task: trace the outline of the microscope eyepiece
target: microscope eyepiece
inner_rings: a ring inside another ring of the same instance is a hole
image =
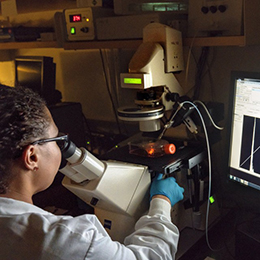
[[[64,147],[61,152],[62,152],[62,156],[66,159],[72,156],[75,152],[77,147],[76,146],[71,140],[68,140],[67,144]]]

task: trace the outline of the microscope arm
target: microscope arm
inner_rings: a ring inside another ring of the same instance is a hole
[[[123,88],[140,89],[148,89],[162,86],[166,88],[172,92],[176,92],[182,94],[183,90],[176,78],[172,73],[165,72],[165,59],[164,50],[162,46],[158,43],[150,42],[146,42],[141,44],[132,58],[129,64],[129,73],[120,73],[121,87]],[[164,91],[162,95],[162,102],[165,107],[165,110],[169,110],[172,108],[173,102],[166,100],[166,91]]]

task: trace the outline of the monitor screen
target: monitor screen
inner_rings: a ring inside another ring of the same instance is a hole
[[[55,64],[52,57],[40,56],[21,56],[15,58],[15,86],[21,86],[30,88],[41,95],[45,99],[48,104],[52,104],[55,92],[55,85],[56,69]]]
[[[41,77],[42,73],[41,71],[42,67],[42,63],[37,61],[30,61],[22,60],[24,61],[16,60],[17,78],[16,78],[19,85],[28,87],[32,89],[40,94],[41,90]]]
[[[260,73],[234,71],[231,75],[231,82],[233,90],[231,94],[231,113],[229,161],[229,179],[244,185],[260,190]]]

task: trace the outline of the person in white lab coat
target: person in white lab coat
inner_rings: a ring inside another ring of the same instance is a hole
[[[50,186],[58,170],[61,160],[61,152],[59,146],[65,139],[59,136],[59,132],[43,100],[36,94],[29,89],[0,86],[0,260],[17,260],[21,259],[30,260],[65,260],[91,259],[100,260],[129,260],[140,259],[145,260],[174,259],[178,244],[179,232],[176,226],[171,222],[170,215],[171,206],[183,198],[183,188],[179,187],[174,178],[161,179],[161,175],[152,183],[150,193],[151,199],[149,213],[138,220],[135,228],[135,232],[126,238],[124,244],[112,240],[94,214],[88,214],[76,217],[66,216],[57,216],[33,205],[32,196],[37,193],[44,190]]]

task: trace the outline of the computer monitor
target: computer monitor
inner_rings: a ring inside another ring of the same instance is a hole
[[[56,67],[52,57],[40,56],[21,56],[15,58],[15,86],[21,86],[30,88],[41,95],[45,99],[48,104],[54,104],[56,98],[55,93],[56,71]]]
[[[233,91],[231,93],[230,126],[230,134],[229,165],[229,171],[228,176],[230,180],[241,184],[247,186],[260,190],[260,72],[253,72],[233,71],[231,74],[231,83]]]

